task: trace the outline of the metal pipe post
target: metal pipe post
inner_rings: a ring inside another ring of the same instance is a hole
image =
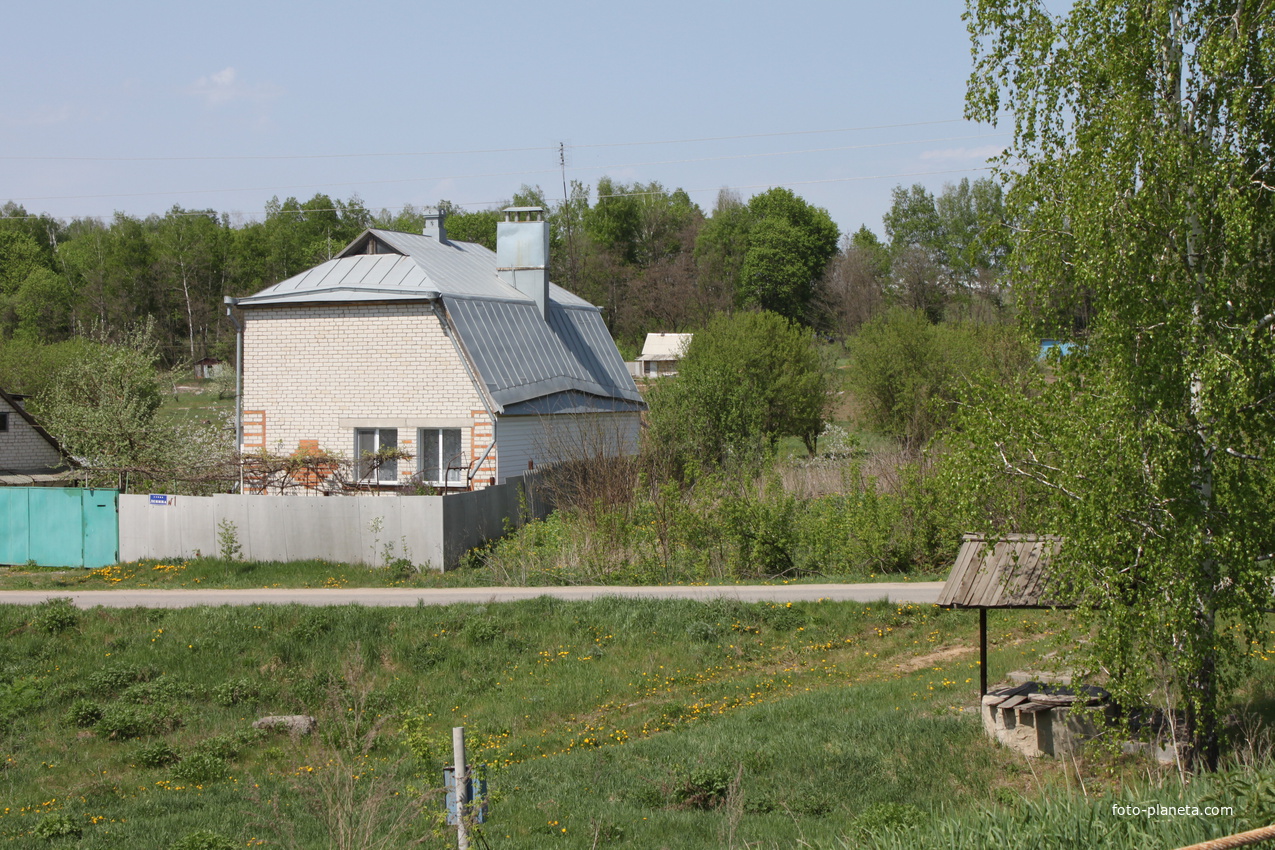
[[[458,850],[465,850],[469,849],[468,824],[469,807],[468,790],[468,783],[469,779],[466,761],[465,736],[465,726],[453,727],[453,745],[455,773],[458,833]]]

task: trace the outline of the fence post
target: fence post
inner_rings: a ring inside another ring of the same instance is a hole
[[[453,727],[453,752],[454,758],[458,832],[458,850],[468,850],[469,846],[468,833],[468,819],[469,809],[468,788],[468,771],[466,762],[465,741],[465,726]]]

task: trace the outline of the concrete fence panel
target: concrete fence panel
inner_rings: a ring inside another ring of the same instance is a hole
[[[120,560],[131,561],[143,558],[174,559],[220,555],[223,535],[232,533],[242,559],[264,561],[323,560],[378,565],[403,557],[420,566],[446,570],[455,567],[466,551],[496,538],[522,523],[526,516],[544,517],[549,505],[526,492],[522,477],[513,477],[507,483],[477,491],[441,496],[372,496],[312,497],[224,494],[209,497],[122,495],[119,500]]]

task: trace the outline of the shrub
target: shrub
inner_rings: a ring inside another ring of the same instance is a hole
[[[69,815],[65,813],[55,813],[44,816],[32,831],[35,836],[49,841],[59,838],[79,838],[83,831],[82,826]]]
[[[166,731],[180,724],[180,717],[169,708],[116,702],[109,705],[104,709],[101,717],[94,726],[96,732],[102,737],[112,739],[131,739]]]
[[[853,829],[861,838],[867,838],[885,831],[897,831],[917,826],[925,820],[924,813],[914,805],[889,802],[880,802],[867,806],[853,822]]]
[[[152,677],[152,672],[146,668],[138,667],[131,665],[117,665],[97,671],[88,677],[88,688],[94,694],[105,697],[114,696],[135,683],[147,681]]]
[[[650,414],[646,448],[649,459],[664,471],[683,477],[703,463],[750,462],[764,454],[782,436],[799,436],[813,454],[828,400],[827,373],[810,331],[771,312],[742,312],[714,319],[705,330],[696,333],[675,377],[663,380],[649,393]]]
[[[59,598],[47,599],[36,606],[32,624],[36,628],[51,634],[56,634],[77,627],[80,622],[82,615],[70,598]]]
[[[978,373],[989,373],[1002,382],[1012,382],[1030,368],[1033,361],[1031,351],[1011,330],[1003,326],[973,324],[932,324],[922,311],[897,308],[866,324],[848,343],[851,354],[848,375],[849,387],[864,408],[864,417],[870,425],[903,442],[906,448],[917,450],[947,424],[969,378]]]
[[[163,767],[178,761],[180,755],[166,742],[161,740],[140,746],[135,755],[135,762],[145,767],[152,768]]]
[[[194,694],[194,688],[188,684],[169,677],[161,677],[152,681],[139,682],[128,687],[120,694],[119,699],[126,702],[149,705],[172,703],[189,698]]]
[[[723,804],[730,789],[731,779],[729,771],[719,768],[701,767],[693,770],[679,781],[673,792],[673,801],[678,807],[705,810],[716,808]]]
[[[101,719],[103,712],[101,705],[91,700],[85,699],[79,699],[72,704],[66,714],[66,720],[68,724],[82,728],[91,727]]]
[[[196,751],[185,757],[173,768],[172,774],[175,780],[188,784],[195,785],[208,784],[225,778],[228,774],[228,766],[225,759],[213,753]]]
[[[263,694],[263,687],[258,683],[246,678],[240,678],[222,683],[214,688],[211,695],[213,701],[220,706],[227,707],[242,704],[253,704],[261,701]]]
[[[170,850],[236,850],[239,845],[230,839],[218,833],[206,830],[198,830],[185,836],[170,846]]]

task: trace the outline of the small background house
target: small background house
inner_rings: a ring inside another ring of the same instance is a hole
[[[421,234],[366,230],[333,259],[244,299],[228,299],[242,317],[243,351],[241,445],[244,452],[302,453],[325,450],[355,458],[359,478],[375,488],[428,486],[448,490],[480,488],[556,460],[635,452],[644,403],[596,307],[547,281],[549,226],[540,208],[509,208],[498,226],[497,250],[447,239],[444,214],[433,212]],[[412,459],[362,466],[359,459],[391,447],[412,455]]]
[[[694,334],[686,333],[649,333],[646,338],[641,355],[637,358],[638,372],[643,377],[652,378],[677,374],[678,364],[689,346]]]
[[[209,379],[218,377],[222,375],[226,367],[224,362],[215,358],[203,358],[195,363],[193,369],[194,377],[201,379]]]

